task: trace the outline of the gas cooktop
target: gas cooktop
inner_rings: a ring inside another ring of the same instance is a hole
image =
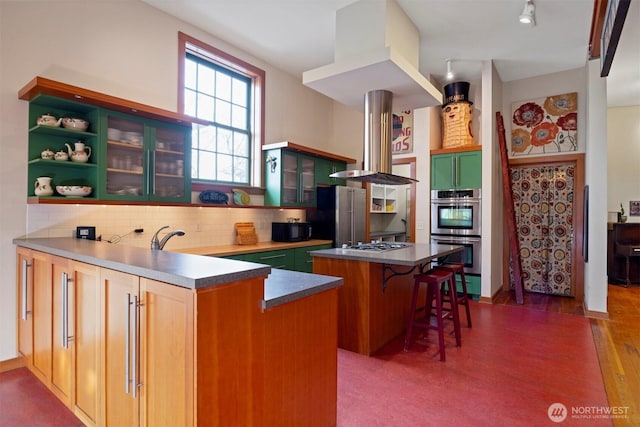
[[[343,245],[343,249],[348,249],[368,251],[381,252],[399,249],[407,247],[408,245],[404,243],[394,242],[376,242],[374,243],[361,243],[354,245]]]

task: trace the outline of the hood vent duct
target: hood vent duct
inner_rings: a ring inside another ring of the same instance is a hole
[[[330,177],[362,182],[392,185],[410,184],[418,181],[411,178],[391,174],[392,162],[392,108],[393,94],[386,90],[372,90],[365,95],[364,116],[365,127],[364,132],[364,170],[348,170],[331,174]]]

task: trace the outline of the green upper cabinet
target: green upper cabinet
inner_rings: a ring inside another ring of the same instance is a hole
[[[431,157],[431,190],[466,189],[481,188],[482,184],[482,152],[479,150],[456,152],[442,154],[433,154]]]
[[[316,161],[316,181],[317,185],[346,185],[346,181],[344,179],[332,178],[329,176],[333,173],[346,170],[346,163],[341,161],[317,158]]]
[[[55,191],[55,186],[88,186],[93,189],[86,197],[96,199],[99,182],[97,159],[101,158],[99,139],[99,112],[98,108],[67,100],[62,100],[46,95],[39,95],[32,100],[29,105],[28,162],[28,171],[27,196],[35,196],[35,183],[38,177],[49,177],[54,191],[50,196],[38,196],[45,199],[63,197]],[[64,128],[58,121],[62,118],[80,119],[89,123],[88,129],[82,131]],[[84,144],[84,151],[88,156],[81,159],[86,161],[72,161],[69,156],[76,151],[77,143]],[[47,123],[56,123],[57,125],[38,124],[43,116],[53,116],[57,120]],[[53,152],[55,158],[49,158]],[[49,152],[48,156],[42,152]]]
[[[104,154],[100,168],[103,185],[100,192],[101,198],[108,200],[147,200],[171,202],[190,202],[190,147],[191,127],[174,125],[102,109],[101,125],[101,135],[105,136],[104,141]]]
[[[265,152],[265,157],[268,161],[265,170],[265,205],[272,206],[305,207],[315,207],[315,190],[316,186],[315,177],[315,162],[312,157],[302,154],[282,149],[273,149]]]
[[[265,190],[264,205],[269,206],[298,207],[316,207],[316,186],[321,185],[343,185],[345,180],[336,180],[329,177],[331,173],[346,169],[346,163],[355,163],[356,160],[305,147],[289,142],[281,142],[263,146],[264,160],[264,176]]]
[[[80,194],[84,199],[170,202],[191,202],[191,146],[192,118],[186,116],[43,78],[37,76],[18,92],[19,98],[29,102],[28,127],[28,177],[27,194],[31,203],[53,203],[66,197],[56,191],[50,195],[42,192],[40,187],[36,196],[35,183],[41,177],[51,177],[52,186],[90,186],[90,194]],[[58,118],[70,118],[74,124],[88,122],[88,128],[81,130],[64,128],[64,121],[58,123]]]

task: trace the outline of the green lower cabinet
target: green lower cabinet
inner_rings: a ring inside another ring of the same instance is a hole
[[[465,276],[467,287],[467,291],[469,295],[470,295],[472,299],[477,300],[481,294],[481,277],[479,276],[466,274]],[[456,275],[456,283],[457,283],[456,287],[458,292],[462,292],[462,287],[459,275]]]
[[[326,244],[324,245],[320,245],[297,248],[293,250],[295,253],[295,265],[293,270],[303,272],[312,273],[313,269],[313,258],[309,253],[316,250],[326,249],[330,249],[332,247],[331,244]]]
[[[273,268],[292,270],[295,264],[294,257],[294,253],[292,249],[285,250],[278,250],[261,252],[246,254],[244,260],[248,262],[252,262],[269,265]]]
[[[331,244],[325,244],[323,245],[317,245],[288,249],[284,249],[269,251],[235,255],[225,256],[224,258],[270,265],[273,268],[312,273],[312,263],[313,261],[310,252],[312,251],[331,248]]]

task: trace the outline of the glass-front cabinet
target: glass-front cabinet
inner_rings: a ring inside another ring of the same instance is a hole
[[[265,173],[265,206],[287,206],[310,207],[315,206],[316,192],[315,158],[297,152],[280,149],[273,149],[266,152],[266,158],[269,165]]]
[[[103,173],[104,174],[102,195],[104,199],[148,200],[189,202],[190,197],[190,180],[184,171],[189,171],[190,127],[167,124],[104,110],[102,120],[106,137]]]

